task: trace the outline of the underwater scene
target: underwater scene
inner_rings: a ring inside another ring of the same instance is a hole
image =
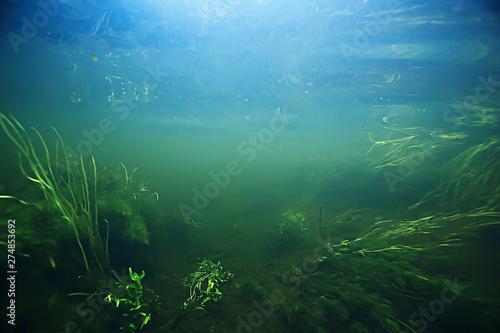
[[[500,333],[500,7],[496,1],[346,0],[104,0],[13,0],[1,2],[0,93],[0,215],[2,332],[47,333],[123,332],[308,333]]]

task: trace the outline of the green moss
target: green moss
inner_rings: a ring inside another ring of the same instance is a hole
[[[305,217],[303,213],[299,212],[295,212],[289,209],[286,213],[284,213],[281,219],[277,224],[279,228],[279,233],[282,239],[289,241],[298,241],[302,238],[304,231],[308,229],[305,225]]]
[[[124,234],[126,240],[127,240],[132,244],[142,244],[149,245],[150,243],[149,238],[149,234],[145,224],[144,220],[141,216],[134,214],[128,220],[128,225],[126,229],[123,234]]]

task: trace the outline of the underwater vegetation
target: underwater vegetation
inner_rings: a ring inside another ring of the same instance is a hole
[[[54,128],[56,142],[53,146],[37,129],[27,130],[14,118],[0,114],[0,125],[19,152],[19,170],[26,180],[25,190],[16,196],[3,194],[0,203],[6,207],[4,214],[12,214],[27,222],[17,228],[19,264],[31,268],[27,274],[48,276],[45,291],[36,291],[41,304],[66,319],[51,318],[42,332],[53,328],[100,332],[227,332],[231,331],[296,332],[408,332],[473,331],[478,324],[487,332],[494,332],[499,322],[494,316],[500,295],[496,286],[500,211],[500,137],[493,131],[471,134],[470,129],[486,122],[492,129],[498,129],[498,119],[489,111],[476,110],[473,117],[460,120],[461,131],[431,131],[412,108],[400,106],[388,111],[378,109],[376,114],[381,120],[367,132],[366,153],[359,158],[315,166],[326,171],[311,179],[310,193],[298,195],[270,208],[251,234],[238,220],[253,221],[251,213],[232,217],[218,226],[211,226],[208,219],[196,224],[188,224],[160,204],[164,193],[155,192],[155,183],[141,178],[139,168],[128,169],[123,163],[103,164],[92,156],[72,156],[67,153],[62,138]],[[256,261],[245,251],[257,251]],[[373,200],[357,200],[362,195]],[[24,309],[29,315],[36,310]]]
[[[19,167],[25,177],[37,185],[52,208],[58,210],[62,217],[70,226],[80,249],[86,270],[90,272],[93,262],[100,270],[109,269],[108,235],[102,241],[98,217],[97,194],[97,175],[95,159],[91,157],[90,163],[84,163],[83,157],[78,161],[71,161],[78,164],[71,164],[62,139],[58,132],[54,129],[59,139],[57,143],[55,157],[51,158],[47,144],[38,130],[33,129],[43,148],[42,155],[38,153],[29,135],[22,125],[13,117],[9,118],[0,113],[0,124],[5,132],[18,148],[20,155]],[[1,196],[5,199],[15,199],[24,204],[29,204],[21,199],[10,196]],[[82,241],[88,241],[88,250],[85,250]],[[59,159],[60,150],[63,157]],[[23,167],[25,162],[28,168]]]
[[[3,318],[0,333],[431,333],[500,333],[500,10],[499,1],[279,1],[203,0],[161,1],[3,0],[0,15],[5,33],[0,50],[0,246],[0,267],[7,274],[2,291]]]
[[[158,199],[157,193],[150,194],[143,182],[136,183],[132,176],[136,170],[129,174],[122,163],[116,171],[103,170],[99,173],[94,157],[75,159],[66,152],[63,140],[55,128],[54,131],[58,139],[55,148],[55,154],[51,152],[45,140],[39,131],[33,128],[37,142],[35,142],[23,126],[14,118],[0,114],[0,124],[7,135],[17,147],[19,152],[19,167],[23,176],[38,187],[43,197],[39,197],[38,193],[28,193],[24,199],[9,195],[1,195],[0,199],[15,200],[30,209],[28,213],[33,215],[28,221],[34,218],[35,225],[25,224],[17,229],[17,251],[29,259],[33,256],[28,253],[40,253],[33,249],[40,246],[50,253],[51,266],[56,270],[56,262],[53,258],[61,256],[68,239],[67,232],[71,231],[80,254],[83,271],[78,269],[74,262],[72,268],[62,275],[66,275],[76,268],[85,288],[95,289],[94,292],[75,292],[67,294],[73,296],[86,296],[90,299],[107,294],[101,301],[111,303],[123,313],[124,322],[122,330],[133,332],[141,329],[152,318],[146,309],[152,302],[157,300],[150,289],[142,286],[141,281],[145,274],[133,273],[130,267],[128,279],[120,279],[112,269],[109,243],[110,239],[117,243],[136,245],[140,244],[149,245],[149,235],[143,218],[138,212],[147,207],[151,216],[151,204]],[[108,280],[117,278],[113,292],[106,291],[109,287],[103,283],[108,276]],[[66,254],[68,259],[75,256],[77,252]],[[104,195],[98,196],[98,189],[103,189]],[[37,219],[43,219],[40,226],[36,224]],[[108,217],[111,223],[105,218],[100,217],[101,214]]]
[[[303,213],[299,212],[294,212],[290,209],[285,213],[283,214],[282,218],[278,223],[279,233],[284,240],[294,242],[298,242],[303,235],[303,233],[308,229],[305,225],[305,217]]]
[[[112,288],[97,291],[92,294],[82,293],[72,293],[68,296],[88,296],[87,300],[97,296],[102,302],[106,302],[118,308],[124,319],[124,325],[118,329],[128,332],[133,332],[142,329],[151,319],[151,306],[158,301],[159,296],[155,294],[153,290],[143,286],[141,282],[145,275],[144,270],[140,275],[136,272],[135,274],[129,266],[129,278],[121,278],[115,274],[117,280]]]
[[[32,191],[25,192],[22,198],[10,195],[1,195],[0,199],[17,201],[22,206],[9,207],[9,213],[19,213],[18,207],[29,207],[24,213],[28,222],[17,228],[17,252],[29,260],[45,255],[44,251],[48,251],[52,269],[68,269],[56,271],[59,279],[66,279],[67,296],[84,300],[77,308],[76,313],[82,316],[85,327],[89,326],[98,331],[118,330],[128,332],[146,331],[160,311],[160,297],[153,289],[144,284],[145,271],[136,274],[130,266],[127,273],[118,274],[113,268],[128,263],[142,265],[140,258],[151,244],[150,232],[160,226],[164,235],[166,223],[171,223],[172,230],[180,233],[189,226],[183,223],[179,225],[175,217],[162,218],[157,206],[159,194],[151,191],[148,182],[134,179],[138,167],[129,172],[124,164],[120,163],[107,168],[99,168],[93,156],[75,158],[66,152],[63,140],[55,128],[57,140],[53,153],[40,131],[32,128],[36,142],[27,130],[14,118],[0,114],[0,124],[7,135],[19,150],[19,167],[23,176],[37,187],[40,192]],[[203,259],[194,273],[178,283],[189,287],[190,297],[184,303],[180,302],[169,320],[156,323],[150,331],[168,331],[186,317],[186,312],[199,307],[205,308],[207,302],[217,302],[222,298],[221,285],[234,275],[223,269],[219,262]],[[58,291],[49,301],[49,308],[69,302]],[[72,235],[76,248],[69,244],[69,231]],[[99,321],[95,321],[95,309],[99,310]],[[123,248],[123,253],[113,252],[113,248]],[[81,265],[72,260],[79,254]],[[79,310],[83,304],[89,305],[89,309]],[[124,254],[131,250],[130,261]],[[96,309],[91,304],[101,304]],[[74,316],[67,312],[68,319]]]
[[[184,308],[190,306],[192,302],[197,301],[199,302],[199,306],[203,307],[205,303],[210,301],[217,302],[221,299],[222,293],[219,289],[219,285],[234,276],[232,273],[223,270],[223,269],[219,262],[215,263],[208,259],[204,259],[197,264],[200,264],[196,272],[190,274],[190,276],[185,278],[183,282],[184,286],[189,287],[190,296],[184,303]]]

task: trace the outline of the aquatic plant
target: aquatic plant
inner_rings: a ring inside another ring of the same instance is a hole
[[[126,320],[126,324],[119,329],[129,332],[133,332],[137,330],[141,330],[151,319],[151,306],[153,302],[157,301],[159,297],[155,295],[153,290],[143,286],[141,281],[145,276],[144,270],[140,275],[132,271],[131,267],[129,267],[129,272],[130,282],[126,283],[121,280],[117,281],[115,284],[118,289],[117,294],[109,293],[105,300],[113,304],[123,312],[123,316]],[[125,293],[120,293],[120,289],[125,289]]]
[[[197,271],[191,274],[183,280],[184,286],[189,287],[190,293],[190,297],[184,302],[183,307],[187,308],[192,301],[200,301],[199,306],[203,307],[208,301],[218,302],[222,298],[222,293],[219,289],[219,285],[234,276],[233,274],[228,271],[224,271],[219,262],[215,263],[207,259],[203,259],[199,264]]]
[[[159,296],[155,294],[154,290],[142,285],[142,279],[146,276],[144,271],[140,274],[133,272],[131,267],[129,267],[129,277],[120,277],[115,273],[116,280],[112,289],[107,286],[93,293],[78,292],[69,294],[69,296],[88,296],[87,300],[99,295],[99,302],[103,301],[113,305],[121,311],[124,322],[120,329],[127,332],[134,332],[142,329],[145,325],[151,321],[152,312],[154,304],[158,302]]]
[[[123,189],[125,193],[130,193],[133,198],[137,200],[139,199],[145,201],[152,199],[159,200],[159,194],[156,192],[151,193],[149,189],[149,182],[143,180],[137,181],[132,179],[132,177],[139,169],[139,167],[134,168],[129,175],[128,171],[126,167],[123,163],[119,163],[124,172],[124,187]],[[135,187],[133,183],[138,183]]]
[[[451,119],[451,121],[456,127],[461,126],[480,127],[484,129],[489,128],[497,128],[500,123],[500,115],[499,111],[500,103],[498,102],[500,99],[500,95],[498,91],[492,91],[492,96],[480,103],[472,103],[466,98],[460,108],[461,112],[457,112],[457,116]]]
[[[341,240],[338,244],[330,243],[325,243],[328,256],[339,257],[346,254],[351,252],[350,245],[351,242],[347,240]]]
[[[426,253],[426,256],[435,258],[449,256],[451,250],[461,247],[467,239],[485,227],[500,225],[500,213],[483,207],[475,210],[460,212],[442,212],[434,214],[426,214],[419,218],[396,218],[378,219],[368,228],[352,240],[343,240],[337,246],[326,242],[326,256],[337,256],[349,253],[358,254],[368,258],[372,254],[386,252],[404,253],[407,257],[421,253]],[[356,216],[354,211],[349,211],[339,215],[335,218],[336,224],[342,225],[342,219]],[[367,209],[364,214],[370,214]]]
[[[483,198],[488,198],[488,200],[479,204],[485,204],[484,209],[495,211],[500,207],[500,177],[498,173],[500,166],[500,138],[495,136],[487,139],[465,150],[444,166],[445,170],[452,169],[451,177],[447,183],[442,195],[442,204],[452,203],[461,207],[471,202],[478,206],[478,199]]]
[[[435,204],[437,203],[440,209],[453,209],[464,210],[473,209],[477,211],[484,212],[488,211],[492,212],[497,211],[500,207],[500,177],[497,171],[500,167],[500,139],[497,137],[490,137],[480,143],[478,143],[464,150],[442,167],[442,173],[447,176],[439,185],[424,195],[422,199],[408,208],[414,210],[428,206],[430,203]]]
[[[124,171],[125,174],[124,181],[125,179],[124,188],[125,191],[129,189],[133,181],[132,178],[133,174],[138,171],[139,167],[134,168],[130,174],[129,174],[127,169],[125,165],[122,163],[120,163],[120,165]]]
[[[95,161],[92,155],[89,163],[81,157],[77,165],[70,163],[68,154],[61,136],[55,128],[53,129],[59,140],[56,144],[55,158],[51,156],[47,144],[38,129],[32,128],[35,133],[42,148],[40,153],[36,149],[31,137],[22,125],[13,116],[9,118],[0,112],[0,124],[6,134],[17,147],[19,151],[19,166],[22,173],[25,177],[36,184],[48,202],[61,213],[62,218],[67,221],[73,232],[81,252],[84,263],[87,271],[91,271],[91,263],[95,260],[100,270],[109,269],[110,265],[109,260],[108,235],[103,243],[100,234],[97,203],[97,174]],[[15,199],[24,204],[29,204],[17,197],[4,195],[0,198]],[[85,237],[89,243],[88,255],[82,243]],[[53,166],[58,166],[64,170],[63,175]],[[59,149],[62,149],[63,159],[59,158]],[[105,220],[108,232],[109,232],[109,223]],[[23,165],[27,163],[27,168]],[[35,203],[37,207],[42,208]]]
[[[305,225],[305,217],[303,213],[299,212],[295,212],[289,209],[287,212],[282,215],[282,219],[278,222],[279,232],[281,236],[287,240],[294,241],[298,241],[302,236],[304,232],[307,228]]]
[[[397,333],[405,329],[409,332],[415,332],[403,318],[414,306],[410,301],[426,301],[415,296],[415,290],[421,291],[426,298],[442,289],[439,278],[427,276],[414,262],[415,257],[390,251],[363,256],[359,251],[350,251],[354,241],[343,240],[338,243],[325,243],[324,255],[315,260],[314,270],[307,272],[298,271],[296,277],[284,280],[285,283],[294,284],[300,282],[300,287],[297,291],[297,295],[287,295],[287,302],[276,311],[281,320],[298,331],[309,331],[311,327],[316,332],[337,331],[368,332],[390,332]],[[404,310],[400,311],[404,305]]]

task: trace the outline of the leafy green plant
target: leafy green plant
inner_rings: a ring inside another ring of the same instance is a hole
[[[283,214],[282,219],[278,223],[279,231],[282,236],[288,240],[297,240],[301,238],[304,232],[307,228],[305,225],[305,217],[303,213],[299,212],[295,212],[291,210],[289,210]]]
[[[196,301],[200,301],[199,306],[203,307],[205,303],[209,301],[218,302],[223,295],[219,289],[219,284],[225,282],[235,275],[228,271],[224,271],[219,262],[215,263],[207,259],[203,259],[199,264],[198,270],[184,279],[183,284],[190,289],[190,297],[184,302],[183,307],[187,308],[190,303]]]
[[[128,332],[133,332],[140,331],[150,321],[154,304],[158,302],[159,296],[155,294],[153,289],[143,286],[142,279],[146,276],[143,270],[141,274],[135,273],[129,266],[129,277],[120,277],[115,273],[116,280],[112,289],[107,288],[101,289],[93,293],[78,292],[69,294],[69,296],[88,296],[88,300],[97,296],[100,298],[99,302],[104,301],[115,306],[121,312],[124,319],[124,323],[119,329]]]
[[[129,267],[130,282],[128,283],[119,279],[115,284],[118,291],[117,293],[109,293],[105,300],[110,303],[113,304],[123,312],[123,316],[126,320],[126,324],[119,329],[129,332],[133,332],[137,330],[142,330],[143,326],[147,324],[151,319],[151,303],[158,300],[158,296],[154,294],[154,291],[142,285],[142,279],[146,276],[144,271],[140,274],[133,272],[131,268]]]

